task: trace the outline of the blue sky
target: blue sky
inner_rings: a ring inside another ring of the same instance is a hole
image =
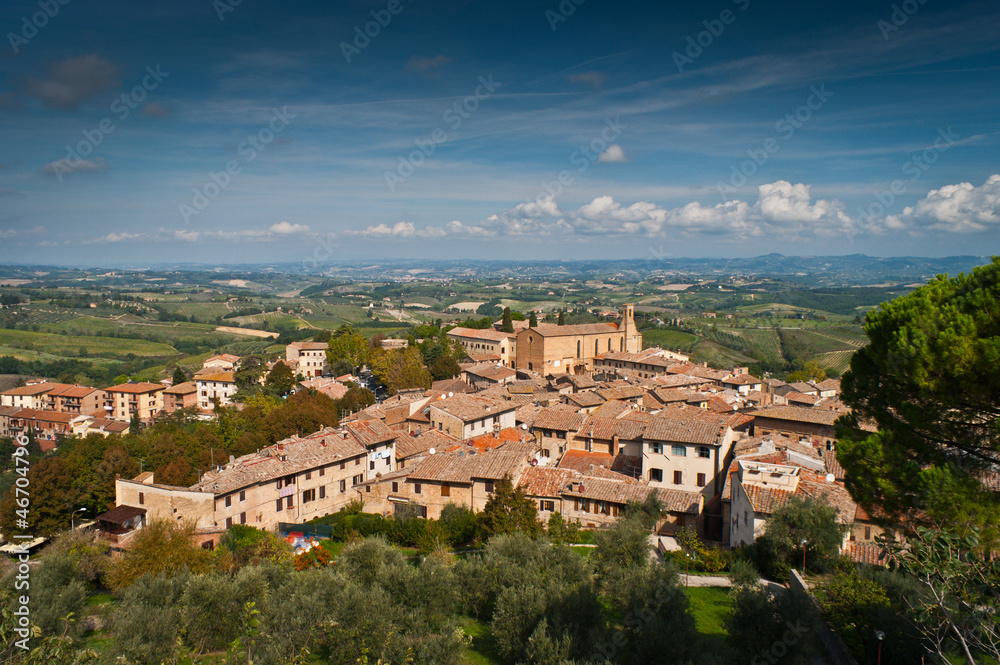
[[[318,270],[332,258],[414,258],[560,259],[782,254],[981,255],[1000,252],[1000,9],[995,2],[798,3],[733,0],[705,3],[612,3],[594,0],[487,3],[402,0],[279,3],[260,0],[145,3],[39,0],[4,3],[0,11],[0,261],[65,263],[294,261]]]

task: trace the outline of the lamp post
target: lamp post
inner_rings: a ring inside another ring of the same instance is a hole
[[[881,661],[881,657],[882,643],[885,635],[883,631],[876,631],[876,635],[878,642],[878,657],[877,663],[880,665]]]
[[[806,554],[807,548],[806,548],[808,541],[804,538],[800,543],[801,547],[802,545],[803,553],[802,576],[804,581],[805,576]]]
[[[84,507],[76,510],[71,514],[71,531],[75,530],[75,514],[78,512],[82,512],[88,510]]]

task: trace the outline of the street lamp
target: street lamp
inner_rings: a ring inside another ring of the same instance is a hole
[[[881,661],[882,642],[885,636],[884,631],[876,631],[875,635],[876,635],[878,642],[878,658],[877,663],[880,665]]]
[[[82,512],[88,510],[84,507],[76,510],[71,514],[71,531],[76,529],[75,528],[75,514],[78,512]]]
[[[802,539],[800,543],[802,547],[803,551],[803,558],[802,571],[803,581],[805,576],[806,554],[807,549],[806,547],[808,542],[807,539]]]

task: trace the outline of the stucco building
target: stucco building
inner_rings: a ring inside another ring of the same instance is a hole
[[[578,374],[593,371],[595,357],[612,351],[638,353],[642,348],[642,336],[635,326],[634,317],[634,304],[623,305],[622,320],[616,323],[601,323],[559,326],[554,324],[541,324],[519,332],[517,338],[516,368],[537,372],[543,376],[562,373]]]

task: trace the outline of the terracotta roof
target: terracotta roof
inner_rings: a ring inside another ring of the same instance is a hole
[[[840,393],[841,385],[841,379],[828,378],[817,384],[815,384],[817,389],[824,391],[834,390]]]
[[[498,367],[494,365],[490,365],[486,367],[480,365],[464,370],[467,374],[496,382],[507,380],[517,376],[516,370],[506,367]]]
[[[203,361],[203,365],[213,361],[218,360],[230,363],[234,363],[238,362],[242,357],[230,354],[218,354],[208,358]]]
[[[701,493],[661,488],[652,488],[647,484],[633,479],[613,480],[602,478],[585,477],[573,480],[572,489],[563,490],[562,496],[602,501],[623,505],[630,501],[643,502],[651,491],[655,492],[668,512],[676,512],[692,514],[700,513],[703,497]]]
[[[108,392],[134,394],[145,394],[160,391],[165,389],[163,385],[157,383],[141,382],[130,382],[113,386],[104,389]]]
[[[455,397],[432,402],[429,406],[433,409],[437,409],[458,418],[464,422],[468,422],[488,417],[516,409],[516,405],[509,402],[492,401],[468,396],[455,396]]]
[[[15,388],[1,392],[3,395],[16,396],[32,396],[45,394],[56,388],[66,386],[69,384],[62,384],[44,382],[36,384],[28,385]]]
[[[742,374],[721,380],[723,384],[738,385],[746,385],[761,384],[762,380],[748,374]]]
[[[567,325],[559,326],[555,324],[542,323],[537,326],[521,332],[520,334],[528,334],[529,331],[544,337],[571,336],[614,333],[619,331],[618,324],[614,323],[602,323]]]
[[[823,450],[822,453],[826,468],[828,472],[833,474],[838,481],[843,481],[845,477],[845,471],[839,462],[836,455],[836,451]]]
[[[293,342],[287,346],[289,346],[299,350],[326,350],[328,347],[328,343],[322,342]]]
[[[654,416],[649,420],[644,433],[643,438],[648,440],[670,442],[709,445],[717,444],[719,440],[720,428],[718,424],[688,420],[683,420]]]
[[[197,384],[193,381],[186,381],[169,387],[164,390],[164,394],[185,395],[197,392]]]
[[[778,509],[787,505],[794,493],[790,491],[768,487],[764,487],[750,483],[744,483],[742,485],[754,511],[758,513],[769,514]]]
[[[842,550],[841,554],[857,563],[883,566],[887,564],[886,560],[882,558],[882,553],[881,549],[876,543],[870,542],[848,541]]]
[[[34,420],[44,422],[66,424],[78,416],[73,413],[59,412],[43,410],[27,409],[22,409],[9,416],[12,418]]]
[[[396,459],[403,459],[426,452],[431,448],[442,450],[454,444],[458,439],[442,431],[428,428],[412,434],[399,431],[395,444]]]
[[[624,413],[634,410],[630,404],[617,400],[608,400],[593,411],[592,415],[601,417],[614,418],[621,417]]]
[[[393,441],[398,436],[398,432],[390,429],[380,420],[365,420],[345,424],[343,429],[346,429],[355,439],[361,446],[369,446],[381,444]]]
[[[643,392],[640,388],[629,385],[627,386],[620,386],[605,388],[599,388],[596,392],[602,397],[607,400],[634,400],[643,396]]]
[[[465,338],[486,340],[496,342],[500,342],[505,339],[510,338],[516,338],[516,333],[504,333],[491,328],[489,329],[473,329],[461,327],[457,327],[450,330],[445,334],[452,336]]]
[[[582,414],[564,409],[554,408],[549,407],[541,410],[535,418],[532,427],[538,429],[554,430],[572,432],[576,432],[587,418]]]
[[[674,374],[676,375],[660,376],[649,380],[650,384],[666,387],[680,387],[696,385],[702,385],[708,383],[712,383],[710,379],[700,377],[696,377],[685,374]]]
[[[142,508],[124,505],[120,505],[102,514],[97,516],[96,520],[116,524],[123,524],[128,521],[146,514],[147,510]]]
[[[522,475],[518,484],[528,496],[551,497],[558,497],[566,487],[570,479],[577,475],[572,468],[558,468],[537,466],[526,469]]]
[[[543,408],[534,404],[523,404],[518,406],[515,412],[515,422],[518,424],[525,424],[529,427],[533,427],[534,420]]]
[[[286,439],[259,451],[242,456],[217,470],[211,470],[204,474],[199,482],[191,486],[189,490],[219,494],[225,494],[241,488],[348,459],[366,455],[366,451],[353,436],[344,437],[342,431],[327,428],[306,437]]]
[[[604,398],[600,396],[597,392],[588,390],[576,393],[569,394],[564,397],[568,403],[572,403],[581,408],[587,408],[600,405],[605,402]]]
[[[794,391],[790,391],[784,396],[786,400],[791,403],[814,405],[822,399],[815,395],[806,394]]]
[[[494,450],[484,453],[471,454],[447,453],[430,456],[421,461],[410,474],[410,479],[416,481],[433,481],[466,484],[471,484],[473,479],[499,480],[506,475],[516,477],[527,462],[526,455],[520,452],[509,452],[501,450]]]
[[[474,393],[476,389],[463,380],[458,378],[452,379],[445,379],[433,382],[431,386],[430,391],[434,393]]]
[[[805,394],[816,394],[817,390],[816,386],[810,383],[802,382],[794,382],[789,384],[793,390]]]
[[[827,410],[792,406],[772,406],[754,410],[748,413],[758,418],[767,418],[832,426],[841,413]]]
[[[606,453],[585,451],[583,450],[572,449],[566,451],[558,463],[558,467],[564,469],[571,469],[583,473],[589,473],[592,465],[595,469],[602,467],[610,469],[614,459],[610,454]]]
[[[56,388],[48,393],[49,397],[57,397],[80,398],[85,397],[100,390],[96,388],[79,385],[54,384],[62,387]]]

